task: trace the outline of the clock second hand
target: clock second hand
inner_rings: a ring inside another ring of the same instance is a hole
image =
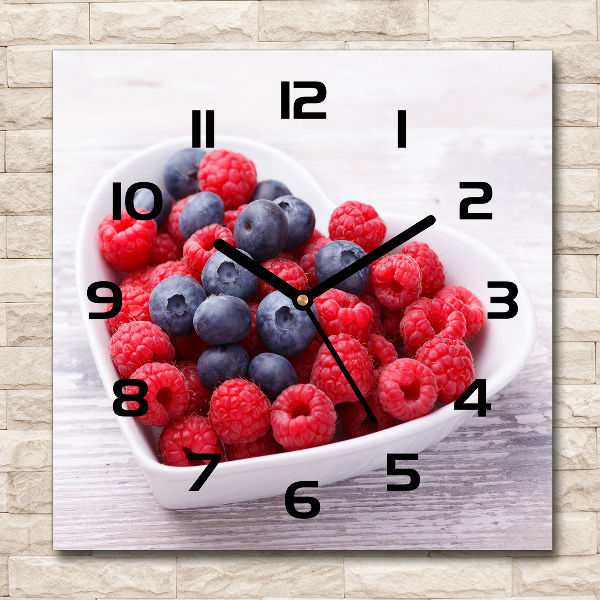
[[[370,419],[375,424],[377,424],[377,419],[345,366],[319,322],[318,319],[309,308],[306,312],[335,360],[366,412]]]

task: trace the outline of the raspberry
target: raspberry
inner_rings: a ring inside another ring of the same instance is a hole
[[[148,285],[149,293],[161,282],[169,277],[177,275],[192,277],[192,275],[187,265],[182,261],[169,261],[157,266]]]
[[[377,424],[373,423],[360,402],[348,404],[341,420],[343,430],[347,437],[351,439],[362,436],[389,428],[398,424],[398,420],[384,410],[376,392],[366,398],[367,403],[373,412],[377,420]]]
[[[123,324],[111,338],[110,347],[111,358],[122,378],[129,378],[133,372],[143,365],[150,362],[169,363],[174,360],[174,349],[167,335],[155,324],[144,321],[134,321]]]
[[[167,229],[169,234],[173,239],[176,242],[183,246],[186,240],[183,237],[179,229],[179,219],[180,215],[188,201],[195,195],[193,194],[175,203],[172,208],[166,223]]]
[[[259,304],[254,302],[248,302],[248,306],[250,307],[252,315],[252,325],[250,330],[247,335],[238,342],[237,342],[241,347],[245,349],[251,359],[264,352],[268,352],[270,351],[266,348],[258,335],[256,328],[256,315]]]
[[[393,310],[402,310],[421,295],[421,272],[417,263],[413,258],[406,255],[398,254],[390,256],[385,256],[375,267],[372,272],[372,277],[375,294],[379,302],[384,306]]]
[[[278,258],[273,258],[262,263],[262,266],[282,279],[298,290],[305,290],[308,286],[308,281],[306,275],[300,266],[291,261]],[[275,291],[273,287],[266,283],[260,278],[256,298],[261,299],[265,297],[270,293]]]
[[[172,338],[172,342],[175,348],[178,359],[185,361],[190,361],[196,364],[202,353],[212,347],[212,346],[203,341],[195,332],[190,335]]]
[[[302,352],[293,356],[287,357],[296,372],[299,384],[306,384],[310,383],[312,369],[317,355],[322,344],[319,340],[315,340]]]
[[[300,265],[306,274],[311,287],[317,286],[318,282],[315,272],[315,262],[317,253],[323,246],[332,241],[326,237],[322,237],[307,246],[303,255],[300,260]]]
[[[375,296],[367,292],[363,292],[359,297],[360,301],[368,305],[372,311],[372,316],[369,325],[369,333],[384,336],[384,330],[381,321],[381,307]]]
[[[388,341],[383,337],[379,335],[369,334],[366,345],[369,355],[373,362],[374,369],[378,369],[383,366],[390,364],[399,358],[393,344]]]
[[[323,344],[318,353],[311,374],[311,383],[327,394],[334,404],[345,402],[356,402],[358,399],[326,345]],[[332,344],[363,396],[367,396],[371,391],[374,381],[374,374],[373,365],[367,351],[358,340],[344,333],[329,338]]]
[[[404,310],[397,311],[389,309],[383,306],[381,307],[382,313],[382,323],[383,335],[388,341],[395,342],[399,337],[399,327],[404,314]]]
[[[464,316],[450,304],[438,299],[420,298],[407,307],[405,314],[400,324],[400,333],[407,353],[412,356],[424,342],[438,335],[442,337],[463,339],[466,334],[466,321]]]
[[[153,219],[147,220],[136,220],[123,209],[120,220],[113,220],[112,215],[107,216],[100,224],[98,228],[99,244],[100,251],[105,260],[112,266],[123,271],[132,271],[140,268],[147,264],[150,258],[157,233],[156,223]],[[146,209],[137,209],[141,213],[146,213]]]
[[[144,395],[148,405],[148,409],[145,415],[136,418],[143,424],[161,427],[166,425],[169,420],[176,420],[181,418],[188,407],[189,395],[183,374],[175,367],[169,364],[161,363],[149,363],[142,366],[132,373],[131,378],[144,381],[148,387],[148,392]],[[126,394],[132,394],[138,392],[138,386],[132,385],[126,387]],[[140,406],[137,401],[131,400],[126,402],[129,409],[136,409]]]
[[[210,152],[202,159],[198,173],[198,178],[202,192],[213,192],[223,199],[226,210],[234,209],[245,203],[249,203],[257,183],[256,168],[253,162],[242,155],[221,149]]]
[[[333,240],[348,240],[355,243],[368,253],[381,245],[386,233],[386,225],[372,206],[355,201],[348,201],[337,207],[332,213],[329,225],[329,237]]]
[[[225,227],[218,224],[212,224],[197,231],[186,241],[183,249],[184,259],[193,276],[199,281],[201,281],[202,272],[207,261],[217,251],[214,247],[214,243],[216,239],[222,239],[232,246],[235,245],[231,231]]]
[[[335,433],[336,421],[336,414],[333,404],[330,399],[324,392],[309,384],[298,384],[286,388],[278,397],[272,406],[271,423],[275,439],[287,450],[299,450],[324,445],[330,443]]]
[[[374,294],[373,273],[376,266],[386,257],[382,257],[373,261],[371,264],[371,273],[369,279],[365,288],[365,291],[371,294]]]
[[[167,233],[159,233],[156,238],[153,250],[149,262],[150,265],[157,265],[169,261],[175,261],[181,259],[183,254],[182,246],[177,242]]]
[[[278,259],[282,259],[293,263],[299,266],[300,266],[300,259],[295,256],[290,252],[285,251],[281,251],[275,258]]]
[[[208,411],[211,397],[212,391],[203,386],[198,377],[196,363],[189,361],[182,361],[176,365],[180,372],[182,373],[189,396],[189,402],[187,407],[186,414],[201,414],[206,415]]]
[[[372,310],[368,305],[360,301],[357,296],[338,289],[332,288],[315,299],[314,304],[317,310],[320,323],[328,336],[344,333],[356,338],[362,342],[366,342],[369,335],[369,328],[372,316]]]
[[[413,241],[402,249],[402,253],[410,256],[415,259],[421,269],[422,287],[422,295],[429,298],[433,298],[437,292],[441,290],[445,284],[445,278],[443,266],[440,261],[437,255],[427,244]]]
[[[223,442],[227,444],[249,443],[265,435],[269,429],[271,405],[266,395],[253,383],[243,379],[229,379],[216,388],[212,396],[208,418],[211,426]]]
[[[380,375],[378,387],[379,399],[384,410],[401,421],[409,421],[427,414],[433,409],[436,399],[437,391],[436,378],[429,367],[413,359],[403,358],[392,363],[383,369]]]
[[[325,237],[323,234],[316,229],[315,228],[312,234],[308,241],[299,247],[290,252],[290,253],[295,259],[300,260],[305,253],[307,247],[314,242],[319,239]]]
[[[282,452],[283,448],[277,443],[271,433],[267,434],[250,443],[242,444],[236,444],[227,446],[226,450],[228,460],[231,461],[254,457],[270,455]]]
[[[446,404],[455,401],[473,381],[475,377],[473,359],[470,351],[462,340],[436,337],[423,344],[416,354],[415,359],[427,366],[433,371],[438,388],[438,401]]]
[[[149,294],[144,289],[137,287],[127,287],[121,289],[122,301],[122,306],[120,311],[116,316],[106,319],[106,324],[111,336],[115,333],[122,324],[133,321],[151,321],[149,310]],[[113,308],[113,303],[107,305],[107,312]]]
[[[160,435],[158,445],[161,456],[166,465],[184,467],[210,463],[207,461],[188,460],[189,453],[202,454],[219,454],[224,457],[223,448],[215,433],[211,428],[206,418],[198,415],[186,415],[182,419],[169,424]]]
[[[128,273],[121,283],[120,286],[122,290],[127,287],[139,287],[149,292],[149,283],[156,268],[153,266],[151,267],[147,267]]]
[[[238,208],[230,210],[225,211],[224,216],[224,224],[233,234],[235,223],[237,218],[241,212],[248,204],[241,204]]]
[[[447,303],[451,304],[455,309],[461,311],[466,320],[467,328],[466,338],[470,338],[480,331],[484,324],[485,320],[485,310],[480,300],[471,292],[467,289],[461,286],[452,285],[444,288],[436,294],[436,298],[440,299]]]

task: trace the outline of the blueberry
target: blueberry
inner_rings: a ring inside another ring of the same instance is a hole
[[[210,389],[214,389],[221,383],[228,379],[237,378],[243,378],[247,372],[249,361],[249,357],[246,351],[240,346],[236,344],[227,344],[208,349],[200,357],[197,364],[197,371],[200,382],[206,387]]]
[[[245,301],[235,296],[219,295],[213,295],[206,299],[197,309],[193,318],[193,326],[198,336],[207,343],[213,345],[229,344],[239,341],[249,332],[252,325],[252,314],[249,306]]]
[[[199,192],[200,188],[198,180],[198,171],[200,163],[206,152],[202,150],[194,148],[188,148],[179,151],[170,157],[164,167],[164,179],[166,188],[173,197],[178,200]]]
[[[313,210],[309,204],[298,198],[291,195],[286,195],[276,199],[274,203],[281,207],[286,217],[288,224],[288,237],[284,250],[289,251],[299,248],[309,240],[314,231],[316,218]]]
[[[328,243],[322,247],[317,254],[315,261],[315,273],[319,284],[367,254],[360,246],[352,242],[344,240],[338,240]],[[355,274],[347,278],[335,287],[339,289],[355,295],[360,295],[364,290],[369,280],[371,269],[370,264]]]
[[[255,261],[261,263],[278,255],[284,249],[288,235],[288,224],[285,214],[281,208],[273,202],[261,199],[253,202],[243,209],[237,218],[234,229],[234,239],[236,247],[249,253]]]
[[[256,326],[258,335],[266,347],[272,351],[285,356],[298,354],[307,348],[315,337],[316,330],[307,313],[295,308],[292,301],[286,296],[276,290],[265,297],[259,305],[256,316]],[[317,311],[313,305],[311,309],[314,315],[317,316]]]
[[[154,207],[154,195],[148,188],[141,188],[134,193],[134,208],[144,208],[150,212]],[[161,210],[157,217],[154,218],[157,224],[157,228],[160,228],[166,221],[171,211],[173,204],[173,199],[169,193],[162,189],[162,205]]]
[[[165,279],[156,286],[151,293],[149,303],[150,315],[153,323],[157,325],[166,333],[175,337],[181,337],[194,333],[193,318],[196,310],[206,299],[206,294],[200,284],[190,277],[175,275]]]
[[[179,217],[179,230],[184,239],[188,239],[197,231],[202,228],[215,223],[223,225],[224,213],[224,204],[221,198],[216,194],[209,192],[200,192],[191,198],[186,204]]]
[[[202,284],[207,294],[226,294],[230,296],[235,296],[244,300],[250,300],[256,292],[258,287],[258,278],[254,275],[220,252],[217,252],[209,258],[202,272]],[[248,256],[248,253],[241,251]]]
[[[273,200],[281,196],[292,194],[285,184],[275,180],[263,180],[265,181],[258,182],[250,202],[260,199]]]
[[[248,370],[248,379],[257,384],[267,396],[271,402],[274,402],[281,392],[288,387],[298,383],[298,377],[291,363],[285,358],[277,354],[269,353],[263,353],[256,356],[250,363]]]

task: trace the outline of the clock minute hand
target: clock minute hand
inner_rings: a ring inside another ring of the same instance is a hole
[[[359,259],[358,260],[308,291],[308,296],[312,300],[328,290],[334,287],[349,277],[383,256],[401,244],[407,241],[433,225],[437,221],[433,215],[429,215],[392,238],[374,250]]]

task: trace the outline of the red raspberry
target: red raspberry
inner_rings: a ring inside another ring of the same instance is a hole
[[[305,290],[308,286],[308,281],[306,275],[300,266],[291,261],[278,258],[273,258],[262,263],[262,266],[282,279],[298,290]],[[256,299],[262,299],[272,292],[275,291],[273,287],[266,283],[260,278],[257,292]]]
[[[315,272],[315,262],[317,253],[323,246],[332,241],[328,237],[323,237],[318,239],[306,247],[305,252],[300,260],[300,265],[306,274],[311,287],[317,286],[318,282]]]
[[[437,292],[441,290],[445,284],[445,278],[443,266],[437,255],[427,244],[413,241],[402,249],[402,253],[410,256],[415,259],[421,269],[422,289],[422,295],[429,298],[433,298]]]
[[[369,279],[365,288],[365,291],[371,294],[375,294],[374,289],[373,278],[373,274],[374,270],[379,263],[384,257],[377,259],[371,263],[371,270]]]
[[[201,160],[198,175],[201,191],[215,193],[223,200],[226,210],[234,209],[250,201],[257,183],[256,168],[253,162],[242,155],[221,149],[210,152]]]
[[[182,419],[169,424],[160,435],[158,445],[161,456],[166,465],[185,467],[210,463],[207,461],[188,460],[188,455],[192,453],[199,454],[219,454],[224,457],[223,448],[215,433],[211,428],[206,418],[198,415],[186,415]]]
[[[372,273],[373,284],[376,297],[382,305],[393,310],[402,310],[421,295],[421,271],[416,261],[411,257],[401,254],[390,256],[386,256],[377,264]]]
[[[190,361],[196,364],[204,351],[212,347],[212,346],[203,341],[195,332],[187,336],[175,337],[171,340],[175,348],[178,359],[185,361]]]
[[[311,383],[327,394],[334,404],[345,402],[356,402],[358,399],[326,345],[324,343],[318,352],[311,375]],[[363,396],[367,396],[371,391],[374,381],[374,374],[373,365],[366,349],[358,340],[344,333],[329,338],[332,344]]]
[[[278,397],[272,406],[271,423],[275,439],[287,450],[299,450],[324,445],[330,443],[335,433],[336,421],[336,414],[333,404],[328,396],[313,385],[298,384],[286,388]]]
[[[241,204],[238,208],[230,210],[225,211],[224,216],[224,226],[230,229],[233,234],[234,228],[237,218],[241,212],[248,204]]]
[[[120,311],[116,316],[106,319],[106,324],[111,336],[115,333],[122,324],[133,321],[151,321],[149,310],[149,294],[144,289],[137,287],[127,287],[121,289],[122,301],[122,306]],[[113,308],[113,303],[107,305],[107,312]]]
[[[150,362],[169,363],[174,360],[174,349],[167,335],[156,325],[150,322],[142,321],[134,321],[123,324],[111,338],[110,349],[111,358],[122,378],[130,378],[131,374],[143,365]]]
[[[245,349],[251,359],[264,352],[268,352],[270,351],[266,348],[258,335],[256,328],[256,315],[259,304],[254,302],[248,302],[248,306],[250,307],[252,315],[252,325],[250,330],[247,335],[238,342],[237,343]]]
[[[377,424],[373,423],[360,402],[352,403],[347,406],[341,421],[343,430],[347,437],[351,439],[386,429],[398,424],[398,420],[384,410],[379,400],[377,392],[366,398],[367,403],[373,412],[377,420]]]
[[[131,379],[138,379],[144,381],[148,387],[148,391],[145,396],[148,406],[148,410],[145,415],[135,418],[145,425],[162,427],[166,425],[169,420],[176,420],[181,418],[188,407],[189,395],[183,374],[175,367],[169,364],[161,363],[146,363],[131,374]],[[126,387],[126,394],[135,394],[140,389],[134,385]],[[136,400],[131,400],[126,402],[129,409],[136,409],[140,406]]]
[[[123,271],[132,271],[140,268],[147,264],[150,258],[157,233],[156,223],[153,219],[147,220],[136,220],[123,209],[120,220],[113,220],[112,215],[107,216],[100,224],[98,228],[99,244],[100,251],[105,260],[112,266]],[[141,213],[147,213],[146,209],[137,209]]]
[[[299,266],[300,264],[300,259],[295,256],[290,252],[282,251],[274,258],[281,259],[282,259],[293,263]]]
[[[167,233],[159,233],[156,238],[153,250],[149,262],[150,265],[157,265],[169,261],[175,261],[181,259],[183,255],[182,245],[177,242]]]
[[[316,229],[315,228],[309,240],[306,243],[290,252],[290,254],[294,256],[295,259],[300,260],[305,253],[308,246],[317,240],[325,237],[321,232]]]
[[[223,442],[227,444],[249,443],[265,435],[269,429],[271,405],[266,395],[253,383],[243,379],[229,379],[216,388],[212,396],[208,418],[211,426]]]
[[[309,346],[302,352],[293,356],[287,357],[291,363],[298,377],[298,382],[301,384],[306,384],[310,383],[312,369],[317,355],[322,344],[317,340],[313,340]]]
[[[212,224],[195,232],[186,242],[183,248],[184,259],[193,276],[200,282],[203,269],[208,259],[217,252],[214,246],[215,239],[223,239],[232,246],[235,245],[231,231],[227,228],[218,224]]]
[[[384,330],[381,321],[381,307],[375,296],[367,292],[363,292],[359,297],[360,301],[368,305],[372,311],[372,316],[369,325],[369,333],[384,336]]]
[[[333,240],[348,240],[357,244],[368,253],[381,245],[386,233],[386,225],[372,206],[355,201],[348,201],[337,207],[331,215],[329,226],[329,237]]]
[[[382,321],[383,334],[386,339],[392,342],[396,342],[399,337],[399,329],[400,323],[404,315],[404,310],[397,311],[381,306],[382,314]]]
[[[206,415],[208,412],[212,390],[207,389],[200,381],[198,377],[196,363],[189,361],[182,361],[176,365],[180,372],[182,373],[189,396],[189,402],[187,407],[186,414],[199,414]]]
[[[127,287],[139,287],[149,292],[149,283],[156,268],[157,267],[151,266],[152,267],[147,267],[128,273],[121,283],[120,286],[122,290]]]
[[[183,209],[187,203],[195,194],[191,195],[174,203],[166,223],[167,229],[170,236],[178,243],[183,246],[186,241],[181,234],[179,228],[179,218]]]
[[[436,337],[423,344],[416,354],[415,359],[427,366],[433,371],[438,388],[438,401],[445,403],[450,403],[456,400],[474,380],[475,375],[474,371],[473,358],[470,351],[462,340]]]
[[[169,261],[157,266],[148,285],[150,294],[157,284],[169,277],[177,275],[192,277],[192,273],[184,261]]]
[[[451,304],[455,309],[460,311],[465,316],[467,327],[467,332],[466,337],[470,338],[480,331],[484,324],[485,320],[485,310],[480,300],[471,292],[467,289],[461,286],[452,285],[444,288],[436,294],[436,298],[440,299],[447,303]]]
[[[436,399],[437,391],[436,379],[430,368],[415,360],[407,358],[402,358],[385,367],[380,374],[378,387],[379,399],[384,410],[402,421],[409,421],[427,414],[433,409]]]
[[[244,444],[236,444],[227,446],[226,451],[228,460],[231,461],[254,457],[270,455],[282,452],[283,448],[277,443],[271,433],[267,434],[250,443]]]
[[[439,299],[420,298],[407,307],[403,318],[400,324],[400,333],[407,353],[412,356],[424,342],[438,335],[442,337],[463,339],[466,334],[466,321],[464,316],[450,304],[446,303]]]
[[[376,370],[383,366],[390,364],[399,358],[393,344],[386,340],[383,336],[370,334],[367,340],[366,345],[369,355],[373,362],[374,369]]]
[[[356,338],[362,342],[366,342],[369,335],[369,328],[372,316],[372,310],[368,305],[360,301],[358,297],[354,295],[335,288],[332,288],[315,299],[314,304],[317,310],[319,321],[328,336],[344,333]]]

